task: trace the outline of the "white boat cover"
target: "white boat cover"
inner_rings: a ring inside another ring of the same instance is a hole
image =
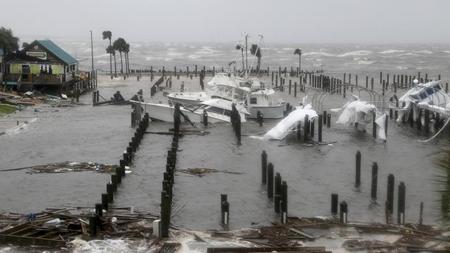
[[[311,105],[310,104],[303,106],[297,106],[294,111],[293,111],[265,134],[263,138],[267,140],[273,139],[280,140],[284,139],[289,133],[295,130],[299,122],[303,123],[306,115],[308,115],[308,119],[314,119],[318,117],[318,114],[313,110]]]

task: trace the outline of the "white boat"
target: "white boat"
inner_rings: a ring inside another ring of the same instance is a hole
[[[208,123],[231,122],[230,115],[231,117],[232,106],[233,102],[221,99],[210,99],[203,102],[194,108],[188,108],[181,106],[181,113],[190,120],[185,119],[185,121],[190,121],[190,122],[195,123],[203,122],[204,112],[206,111],[208,119]],[[151,119],[156,120],[167,122],[174,122],[173,115],[175,110],[174,105],[165,104],[159,103],[153,103],[134,101],[129,101],[133,103],[140,104],[143,108],[144,112],[148,113]],[[241,122],[246,122],[246,115],[248,115],[247,110],[240,105],[236,105],[236,109],[237,109],[239,113],[241,118]]]
[[[250,113],[249,118],[256,118],[258,110],[262,113],[264,118],[273,119],[281,118],[284,116],[285,106],[284,101],[275,101],[275,90],[264,88],[264,84],[256,78],[243,78],[237,77],[228,73],[217,73],[208,83],[206,92],[174,92],[167,95],[170,103],[179,103],[188,108],[201,104],[201,102],[211,99],[217,98],[244,104],[249,112]]]
[[[450,96],[444,92],[439,82],[440,81],[433,81],[426,83],[422,84],[418,84],[414,87],[409,90],[402,96],[399,99],[400,108],[401,110],[397,119],[398,122],[400,122],[404,114],[409,115],[410,110],[413,110],[413,114],[414,120],[417,120],[419,114],[417,109],[422,108],[427,109],[436,113],[439,113],[441,117],[446,118],[450,118]]]
[[[270,119],[278,119],[283,117],[286,109],[286,106],[284,102],[276,101],[274,99],[275,91],[272,89],[262,89],[254,92],[251,92],[248,96],[247,104],[247,108],[250,114],[249,118],[257,118],[258,111],[263,114],[263,118]]]
[[[267,132],[264,136],[263,139],[267,140],[274,139],[278,140],[282,140],[291,133],[296,131],[297,125],[300,123],[303,128],[305,117],[307,115],[309,120],[313,120],[318,117],[318,114],[313,110],[311,105],[308,104],[304,106],[297,106],[294,111],[293,111],[282,120],[274,127]]]

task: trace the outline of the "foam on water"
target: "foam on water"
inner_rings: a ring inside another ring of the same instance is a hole
[[[415,52],[415,53],[420,54],[433,54],[433,52],[429,50],[418,50],[416,51]]]
[[[131,242],[131,241],[123,239],[115,239],[95,240],[87,241],[80,239],[75,239],[69,243],[73,246],[73,253],[83,253],[87,252],[98,253],[113,253],[118,252],[116,253],[129,252],[153,252],[148,246],[149,244],[144,240],[136,242],[136,241]]]
[[[302,54],[302,56],[323,56],[332,57],[337,56],[331,53],[325,52],[309,52],[307,53]]]
[[[405,50],[397,49],[390,49],[388,50],[387,50],[379,52],[381,54],[390,54],[401,53],[405,52]]]
[[[366,50],[358,50],[356,51],[352,51],[348,52],[338,55],[338,57],[342,57],[355,56],[364,56],[372,54],[372,51]]]
[[[38,118],[34,118],[32,119],[24,122],[19,124],[19,125],[12,128],[6,130],[5,133],[8,135],[15,135],[20,133],[28,129],[28,124],[35,122],[37,119]]]

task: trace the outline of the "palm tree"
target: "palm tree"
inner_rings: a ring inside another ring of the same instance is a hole
[[[113,45],[112,47],[111,45],[107,47],[106,52],[109,54],[114,56],[114,71],[116,77],[117,75],[117,68],[116,64],[115,49],[114,50]],[[112,77],[112,71],[111,73],[111,79]]]
[[[13,35],[12,31],[13,30],[2,27],[0,29],[0,48],[4,49],[5,55],[9,52],[12,52],[18,50],[19,46],[18,41],[19,43],[19,39]]]
[[[110,31],[103,31],[102,36],[103,34],[103,40],[108,39],[109,41],[109,47],[111,47],[112,32]],[[114,53],[109,53],[110,55],[110,74],[112,77],[112,54]],[[108,48],[107,51],[108,53]]]
[[[114,41],[113,43],[113,47],[117,52],[118,50],[120,54],[121,64],[121,74],[123,74],[123,57],[122,52],[124,52],[124,50],[126,42],[124,39],[119,37],[119,38]]]
[[[244,59],[244,48],[241,44],[237,44],[235,48],[237,49],[235,50],[241,50],[242,58],[242,69],[244,72],[244,64],[245,66]]]
[[[298,54],[296,55],[299,55],[299,67],[297,75],[299,76],[299,74],[301,71],[301,58],[302,50],[298,48],[296,50],[295,48],[294,55]]]
[[[252,45],[250,49],[250,53],[255,56],[257,57],[257,70],[256,68],[257,73],[259,73],[261,62],[262,55],[260,47],[256,44],[252,44]]]
[[[129,58],[130,44],[126,43],[124,47],[125,56],[126,68],[126,73],[129,74],[130,72],[129,62]]]

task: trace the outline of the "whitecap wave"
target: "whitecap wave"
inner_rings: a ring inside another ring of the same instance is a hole
[[[348,52],[338,55],[338,57],[342,57],[355,56],[364,56],[372,54],[372,51],[366,50],[358,50],[356,51],[352,51]]]
[[[429,50],[418,50],[413,52],[416,52],[414,53],[421,54],[433,54],[433,52]]]
[[[390,54],[401,53],[405,52],[405,50],[397,49],[391,49],[387,50],[384,51],[378,53],[382,54]]]
[[[374,63],[375,63],[375,61],[365,60],[360,60],[356,63],[359,65],[370,65]]]
[[[302,56],[322,56],[333,57],[336,55],[326,52],[310,52],[302,54]]]

